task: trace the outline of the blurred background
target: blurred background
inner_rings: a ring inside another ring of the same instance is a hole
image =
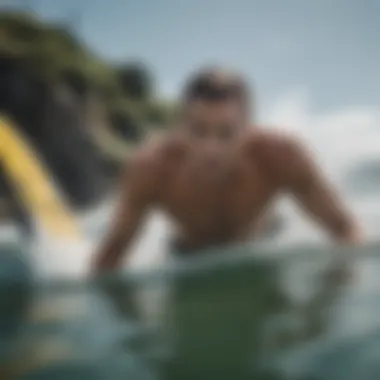
[[[380,74],[379,20],[380,4],[374,0],[323,0],[306,2],[299,0],[194,0],[190,2],[175,0],[76,0],[0,0],[0,235],[4,246],[0,277],[1,328],[3,336],[1,363],[17,358],[13,366],[4,365],[2,378],[42,379],[54,376],[103,379],[154,377],[160,376],[160,371],[150,369],[143,354],[131,354],[130,343],[125,344],[126,325],[132,326],[131,313],[119,319],[99,294],[73,290],[46,295],[38,282],[71,278],[82,290],[94,248],[105,233],[112,212],[121,170],[137,145],[171,127],[177,111],[176,98],[187,75],[202,64],[222,64],[242,72],[251,83],[255,92],[252,119],[269,127],[293,130],[308,142],[365,227],[367,235],[375,241],[380,233]],[[305,299],[318,299],[313,308],[309,304],[300,318],[309,322],[326,306],[317,302],[326,298],[336,308],[343,303],[341,311],[332,314],[340,321],[328,330],[330,335],[340,327],[346,340],[348,331],[359,331],[348,343],[330,343],[309,359],[299,356],[282,367],[278,378],[317,379],[379,379],[379,344],[370,341],[378,332],[376,303],[379,285],[376,259],[364,259],[357,267],[359,282],[344,294],[323,290],[329,297],[316,297],[312,291]],[[308,223],[288,199],[280,199],[277,206],[282,220],[267,239],[267,245],[282,256],[306,244],[323,242],[323,235]],[[155,268],[165,262],[170,224],[163,214],[153,213],[133,248],[135,269]],[[308,270],[323,272],[321,264],[315,263],[304,253],[304,266],[280,266],[285,279],[308,285],[312,276]],[[48,325],[59,324],[59,334],[50,330],[45,339],[34,325]],[[163,370],[164,377],[183,378],[201,377],[187,369],[186,375]],[[143,302],[148,308],[165,302],[156,295]],[[85,352],[89,354],[68,371],[68,363]],[[237,294],[242,293],[233,276],[226,275]],[[305,286],[296,284],[288,290],[292,296]],[[10,296],[9,280],[15,290],[20,296]],[[34,353],[37,358],[28,366],[22,367]],[[194,291],[188,297],[199,302],[199,294]],[[209,294],[209,304],[222,287]],[[307,351],[297,340],[296,349]],[[251,287],[252,276],[243,277]],[[341,364],[351,360],[353,368]],[[73,353],[71,347],[83,347]]]

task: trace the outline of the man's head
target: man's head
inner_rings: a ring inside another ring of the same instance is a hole
[[[190,79],[185,87],[182,99],[182,106],[185,130],[193,137],[203,141],[207,140],[222,141],[226,142],[232,139],[242,131],[248,125],[249,104],[249,96],[247,87],[244,81],[239,75],[219,69],[206,69],[198,72]]]

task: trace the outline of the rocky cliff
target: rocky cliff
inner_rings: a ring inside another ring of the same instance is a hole
[[[71,203],[77,209],[89,207],[101,200],[112,186],[113,181],[117,176],[118,169],[127,156],[130,149],[146,135],[148,125],[165,125],[171,117],[173,108],[160,101],[155,92],[151,73],[139,63],[129,63],[111,64],[94,55],[81,41],[66,29],[58,25],[48,24],[27,14],[3,12],[0,16],[0,112],[10,116],[36,149]],[[8,196],[12,191],[2,192]]]

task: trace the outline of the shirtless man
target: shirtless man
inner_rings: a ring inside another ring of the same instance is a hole
[[[279,193],[290,193],[307,213],[322,225],[333,238],[342,243],[355,244],[362,242],[362,236],[358,225],[309,153],[306,147],[293,136],[268,131],[257,126],[250,125],[249,115],[250,96],[245,82],[237,75],[214,69],[200,71],[190,79],[183,93],[180,125],[161,140],[143,146],[130,163],[126,174],[116,215],[107,236],[96,257],[95,264],[96,273],[117,268],[125,250],[139,228],[147,211],[153,208],[160,208],[170,216],[178,227],[177,251],[190,253],[200,249],[225,245],[254,238],[259,229],[261,219],[272,202]]]

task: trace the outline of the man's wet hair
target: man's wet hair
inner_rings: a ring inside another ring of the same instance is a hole
[[[185,86],[182,99],[184,104],[187,104],[195,100],[218,101],[236,100],[242,104],[242,106],[247,107],[249,103],[249,93],[246,82],[241,76],[236,73],[217,68],[209,68],[198,71],[190,78]]]

